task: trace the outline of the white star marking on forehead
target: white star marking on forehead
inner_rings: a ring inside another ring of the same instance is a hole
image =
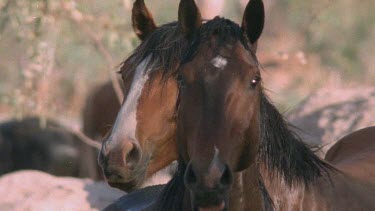
[[[222,70],[223,69],[225,68],[228,62],[227,59],[219,55],[217,56],[211,60],[211,64],[215,67]]]

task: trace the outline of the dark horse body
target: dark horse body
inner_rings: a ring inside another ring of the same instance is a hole
[[[266,210],[270,209],[285,210],[372,210],[375,206],[372,199],[375,193],[374,184],[353,177],[337,170],[314,155],[290,129],[288,124],[264,94],[260,81],[260,74],[255,54],[257,40],[262,32],[264,14],[262,1],[252,0],[247,7],[241,28],[229,20],[216,18],[202,25],[198,9],[193,1],[182,0],[180,4],[179,19],[180,26],[191,46],[178,72],[181,90],[179,98],[177,137],[178,152],[180,156],[178,171],[171,181],[167,184],[154,204],[147,209],[152,210]]]
[[[83,131],[86,135],[92,139],[97,140],[101,140],[110,130],[116,118],[117,114],[120,109],[121,104],[117,97],[111,81],[108,81],[104,83],[99,85],[93,89],[89,94],[86,100],[82,113]],[[123,86],[121,80],[120,84]]]
[[[365,128],[350,134],[346,136],[341,139],[330,148],[327,152],[325,159],[336,166],[339,169],[348,174],[365,181],[371,182],[375,182],[375,170],[374,166],[375,160],[375,126],[371,127]]]
[[[45,127],[41,126],[41,120],[38,118],[27,118],[23,120],[13,120],[5,122],[0,125],[0,174],[3,174],[22,169],[31,169],[43,171],[59,176],[87,177],[88,175],[80,170],[80,150],[78,146],[82,141],[76,135],[69,132],[63,126],[52,120],[47,120]]]

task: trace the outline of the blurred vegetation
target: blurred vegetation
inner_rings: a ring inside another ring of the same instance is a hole
[[[48,115],[78,116],[86,95],[93,85],[107,80],[115,75],[116,67],[139,43],[132,30],[130,19],[133,0],[114,0],[110,1],[88,0],[0,0],[0,112],[9,112],[14,116],[21,116],[33,114]],[[303,71],[310,70],[320,74],[325,71],[335,71],[343,80],[370,84],[375,83],[375,63],[372,57],[375,53],[375,5],[372,0],[364,0],[360,2],[353,0],[332,1],[324,0],[318,2],[310,0],[303,1],[293,0],[265,0],[267,7],[266,28],[259,51],[268,63],[266,58],[278,55],[278,62],[286,60],[293,54],[303,65],[296,68],[303,74],[284,89],[289,91],[276,93],[289,93],[289,99],[296,96],[290,89],[303,86],[315,87],[323,85],[320,83],[306,82],[306,75]],[[154,15],[156,22],[160,24],[176,20],[178,1],[172,0],[160,0],[156,1],[146,0],[146,3]],[[233,1],[225,0],[224,10],[220,14],[237,21],[242,20],[243,0]],[[288,61],[287,65],[294,66],[293,62]],[[316,64],[307,67],[308,62]],[[285,70],[290,66],[281,65]],[[274,62],[268,62],[271,68]]]
[[[365,0],[360,2],[353,0],[344,0],[340,1],[324,0],[317,2],[311,1],[283,0],[283,6],[288,15],[288,21],[295,32],[302,33],[305,37],[305,49],[310,52],[318,54],[322,59],[323,64],[327,65],[344,72],[344,76],[348,79],[352,77],[359,79],[365,78],[366,72],[375,71],[374,66],[370,67],[366,60],[372,58],[365,54],[374,55],[375,39],[375,12],[374,14],[375,6],[374,1],[370,0]]]

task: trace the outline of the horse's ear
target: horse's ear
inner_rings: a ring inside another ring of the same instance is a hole
[[[144,2],[144,0],[136,0],[133,5],[132,14],[132,25],[135,32],[141,41],[145,39],[157,28],[152,15],[146,6]]]
[[[202,22],[201,14],[194,0],[181,0],[179,6],[178,17],[179,27],[180,25],[182,31],[187,38],[190,39],[199,28],[201,26]]]
[[[253,48],[256,48],[257,44],[257,40],[258,40],[263,30],[265,17],[264,5],[262,0],[250,0],[246,7],[243,18],[242,25],[242,29],[245,33],[253,46]]]

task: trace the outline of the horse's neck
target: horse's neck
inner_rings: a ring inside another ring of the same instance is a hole
[[[268,173],[264,171],[261,171],[267,190],[273,201],[275,206],[275,210],[367,210],[363,208],[374,208],[375,204],[371,198],[375,195],[375,189],[362,183],[359,181],[341,173],[333,171],[330,172],[330,178],[326,175],[319,178],[307,188],[304,184],[295,185],[290,188],[282,179],[270,178]]]
[[[264,205],[262,193],[259,187],[259,182],[260,176],[258,172],[254,166],[251,167],[241,172],[234,174],[234,179],[230,194],[229,203],[229,210],[240,210],[238,211],[247,210],[263,210]]]

